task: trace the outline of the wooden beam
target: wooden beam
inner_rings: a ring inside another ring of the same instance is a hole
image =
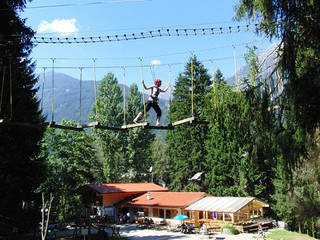
[[[55,121],[49,121],[51,122],[47,122],[45,125],[49,126],[48,127],[60,129],[71,130],[77,131],[81,131],[84,129],[80,126],[75,127],[69,126],[59,125],[54,122]]]
[[[89,122],[91,123],[82,124],[81,127],[83,128],[87,128],[94,127],[94,128],[98,126],[99,124],[99,122]]]
[[[93,126],[93,127],[97,129],[112,130],[117,130],[115,131],[124,130],[120,127],[109,126],[101,125],[98,121],[97,124]]]
[[[192,123],[195,119],[194,115],[193,117],[188,118],[174,122],[173,121],[172,126],[175,126],[180,125],[186,123]]]
[[[121,129],[128,129],[138,127],[145,127],[150,123],[146,122],[141,122],[143,123],[138,123],[125,125],[121,126]]]
[[[169,124],[166,126],[158,126],[148,125],[143,128],[149,129],[164,130],[172,130],[175,128],[171,125],[173,124]]]

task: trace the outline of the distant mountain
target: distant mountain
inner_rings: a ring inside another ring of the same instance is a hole
[[[68,120],[75,120],[76,122],[80,122],[80,81],[66,74],[55,72],[54,75],[54,114],[52,114],[52,72],[48,72],[45,76],[42,73],[39,77],[37,97],[43,101],[41,103],[43,111],[47,121],[51,121],[53,120],[58,123],[63,119]],[[94,81],[81,81],[81,123],[87,123],[89,114],[92,110],[95,98],[94,97]],[[160,99],[159,103],[163,113],[161,120],[162,124],[166,124],[169,103],[167,99]],[[155,119],[154,111],[150,111],[150,119]],[[43,90],[43,100],[42,98],[42,88],[43,80],[45,78]],[[129,87],[125,85],[126,89],[126,93],[129,93]],[[123,84],[119,84],[122,92]],[[98,87],[99,82],[97,82]]]
[[[278,46],[278,43],[273,43],[275,44],[272,44],[265,50],[258,55],[258,58],[262,66],[263,71],[262,74],[263,77],[266,77],[271,74],[271,73],[274,69],[274,65],[277,60],[277,51],[275,51],[277,46]],[[245,76],[246,77],[249,71],[249,66],[245,64],[238,69],[237,68],[237,73],[239,84],[241,90],[242,80]],[[235,75],[231,75],[233,76],[226,78],[227,83],[231,85],[235,85]],[[275,88],[274,84],[276,83],[269,83]]]

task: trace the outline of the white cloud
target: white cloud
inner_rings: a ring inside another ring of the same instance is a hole
[[[160,60],[153,60],[150,62],[152,63],[150,64],[155,66],[156,65],[160,65],[161,64]]]
[[[73,34],[78,32],[78,28],[76,26],[76,19],[74,18],[70,19],[56,19],[54,20],[50,23],[44,20],[39,24],[37,31],[37,33],[42,33],[49,32],[58,33],[62,35],[68,35]]]

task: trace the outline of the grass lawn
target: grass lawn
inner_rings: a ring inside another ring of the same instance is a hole
[[[316,240],[316,239],[309,236],[305,234],[300,234],[300,233],[283,230],[273,230],[268,236],[267,234],[267,239],[278,240]]]

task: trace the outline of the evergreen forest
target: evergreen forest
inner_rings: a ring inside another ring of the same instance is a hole
[[[81,200],[78,189],[86,184],[93,183],[146,182],[152,181],[160,185],[165,184],[170,191],[203,191],[215,196],[252,196],[268,203],[270,207],[265,214],[270,218],[287,222],[291,230],[306,233],[314,237],[320,236],[320,87],[320,6],[317,1],[309,0],[292,1],[288,0],[240,0],[235,13],[237,19],[259,20],[260,32],[270,38],[278,38],[281,42],[277,49],[278,56],[271,74],[265,75],[254,46],[250,46],[245,57],[249,70],[248,75],[241,80],[243,84],[238,88],[227,83],[223,74],[218,68],[212,76],[195,55],[186,60],[184,67],[176,78],[166,122],[173,122],[193,116],[204,122],[177,126],[172,130],[167,130],[164,137],[149,129],[135,128],[123,131],[96,129],[77,131],[40,127],[27,127],[16,122],[40,125],[45,122],[36,93],[37,78],[34,73],[34,63],[30,55],[33,47],[32,38],[35,33],[17,14],[25,8],[26,0],[0,1],[0,9],[8,9],[1,12],[0,43],[0,89],[1,93],[0,104],[0,230],[9,236],[17,232],[26,232],[35,229],[41,219],[42,195],[46,201],[52,200],[51,221],[67,222],[80,215]],[[123,119],[123,95],[116,76],[111,72],[107,72],[97,87],[97,102],[91,106],[89,121],[99,121],[102,125],[121,126]],[[131,84],[125,104],[127,122],[132,122],[142,107],[142,97],[137,84]],[[200,181],[190,181],[191,176],[203,171]],[[78,122],[62,120],[61,125],[77,126]],[[271,88],[271,83],[277,83],[277,88]]]

